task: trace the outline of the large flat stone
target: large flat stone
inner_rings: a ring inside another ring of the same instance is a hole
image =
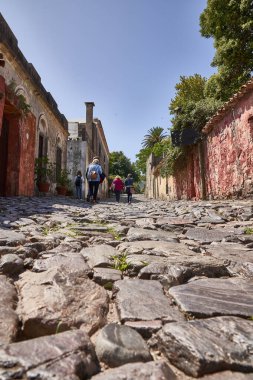
[[[140,254],[148,251],[152,255],[162,256],[166,257],[178,255],[183,255],[195,256],[195,253],[193,252],[187,247],[183,244],[177,242],[159,241],[147,240],[142,241],[125,242],[118,245],[117,250],[129,254]]]
[[[236,243],[222,242],[223,243],[218,243],[212,244],[206,247],[203,248],[205,248],[207,253],[212,256],[214,257],[233,262],[244,263],[245,261],[252,262],[253,262],[253,250],[246,247],[241,244]]]
[[[138,277],[143,279],[160,280],[162,279],[164,283],[167,282],[166,288],[170,286],[182,284],[189,280],[190,278],[195,276],[218,277],[224,276],[228,275],[227,265],[219,261],[218,259],[203,255],[187,256],[181,255],[183,256],[172,256],[165,259],[164,262],[154,261],[148,265],[143,267],[139,272]]]
[[[24,263],[22,259],[16,254],[7,254],[0,258],[0,273],[2,273],[11,276],[16,276],[24,271]]]
[[[158,217],[155,224],[158,226],[168,225],[175,226],[182,226],[190,224],[194,224],[194,220],[191,218],[187,216],[183,217]]]
[[[157,281],[149,281],[134,279],[124,279],[126,280],[117,281],[114,285],[114,292],[116,292],[116,305],[121,322],[142,320],[145,321],[158,320],[163,319],[167,321],[171,321],[176,320],[173,314],[173,310],[170,305],[169,300],[164,294],[161,284]]]
[[[117,368],[109,369],[104,372],[99,374],[92,377],[92,380],[137,380],[135,379],[142,380],[175,380],[177,379],[175,375],[165,362],[161,361],[152,362],[144,363],[143,362],[126,364]]]
[[[24,234],[13,231],[9,229],[4,229],[0,228],[0,246],[17,246],[25,243],[26,239]]]
[[[181,285],[170,288],[169,292],[175,300],[183,312],[199,317],[208,317],[222,315],[231,315],[245,317],[251,317],[253,314],[253,281],[238,278],[222,279],[209,278],[193,281],[184,285]]]
[[[100,285],[105,286],[103,285],[115,283],[114,282],[122,279],[122,272],[118,270],[111,268],[104,268],[96,267],[95,269],[94,267],[93,277],[93,281],[94,281]]]
[[[163,231],[150,230],[139,228],[135,228],[131,227],[128,232],[127,235],[127,240],[129,241],[144,240],[158,240],[174,242],[178,242],[178,239],[175,234],[171,232]]]
[[[99,364],[92,344],[87,334],[82,331],[78,330],[65,332],[58,334],[29,340],[4,346],[0,350],[0,378],[5,380],[12,379],[30,379],[53,380],[78,380],[87,378],[99,372]]]
[[[99,333],[97,337],[96,344],[96,352],[99,359],[101,361],[110,367],[117,367],[121,365],[133,362],[137,362],[139,361],[144,362],[151,361],[152,357],[150,353],[147,345],[145,341],[139,333],[127,326],[121,325],[115,323],[111,323],[104,327]]]
[[[223,371],[221,372],[209,375],[204,376],[199,380],[252,380],[253,378],[253,377],[252,373],[244,373],[228,371]]]
[[[160,320],[155,320],[151,321],[133,321],[125,322],[125,326],[128,326],[135,330],[145,339],[149,339],[152,335],[154,333],[158,331],[162,326],[162,321]]]
[[[156,230],[156,226],[154,224],[154,219],[152,218],[139,218],[141,219],[137,219],[135,223],[137,227],[147,229]]]
[[[253,354],[252,350],[253,334],[253,322],[236,317],[226,317],[219,317],[202,320],[178,323],[168,323],[157,333],[158,345],[170,362],[187,374],[196,377],[210,373],[227,370],[231,370],[245,372],[253,372]]]
[[[77,253],[64,253],[60,254],[55,254],[45,259],[38,259],[34,261],[33,270],[35,272],[39,272],[46,271],[50,269],[55,267],[58,268],[63,267],[71,273],[80,273],[87,274],[91,271],[89,266],[88,265],[85,261],[82,255]]]
[[[18,328],[18,317],[15,311],[17,300],[17,294],[15,288],[8,280],[4,275],[0,275],[0,345],[11,342],[15,340]]]
[[[69,273],[68,270],[53,268],[50,270],[39,273],[25,272],[17,283],[20,296],[17,311],[23,324],[23,332],[26,337],[32,338],[50,334],[54,334],[56,330],[63,331],[73,328],[81,328],[90,334],[94,332],[105,324],[108,310],[109,297],[104,289],[87,278],[85,274],[76,273]]]
[[[214,242],[218,242],[221,241],[231,235],[232,233],[231,231],[220,229],[210,229],[198,227],[194,228],[190,228],[186,233],[185,236],[189,239],[196,240],[202,243],[202,244],[206,244]]]
[[[88,264],[91,268],[98,267],[111,267],[112,265],[112,261],[111,257],[118,254],[117,250],[113,247],[109,245],[104,244],[100,244],[102,245],[99,245],[82,249],[81,254],[87,262]]]

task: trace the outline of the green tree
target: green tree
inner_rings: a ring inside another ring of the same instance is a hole
[[[148,130],[148,133],[145,135],[143,140],[142,143],[143,148],[151,148],[157,143],[161,142],[163,138],[167,137],[166,136],[166,133],[165,133],[163,128],[158,126],[156,127],[154,127]]]
[[[218,68],[218,72],[210,77],[207,84],[206,89],[207,96],[211,96],[217,99],[226,100],[238,90],[251,76],[253,69],[253,0],[207,0],[207,6],[200,17],[201,35],[207,38],[213,37],[214,41],[214,46],[216,51],[211,65]]]
[[[180,82],[176,84],[175,88],[176,90],[176,95],[169,105],[170,113],[174,115],[172,122],[172,130],[182,130],[186,128],[194,128],[197,130],[201,130],[209,119],[215,112],[221,106],[222,102],[205,95],[205,91],[207,82],[206,78],[202,77],[198,74],[189,77],[183,76],[180,77]]]
[[[186,77],[187,76],[180,76],[180,81],[175,85],[176,93],[175,97],[171,101],[169,108],[172,114],[175,114],[183,108],[190,102],[196,102],[203,99],[204,97],[205,86],[206,82],[206,78],[205,78],[198,74],[194,74],[194,75]]]
[[[208,120],[217,110],[222,104],[222,102],[206,95],[206,91],[207,79],[197,74],[188,77],[184,76],[180,76],[180,82],[175,85],[176,93],[169,106],[170,113],[173,115],[171,131],[172,130],[182,131],[187,128],[195,128],[198,132],[202,130]],[[163,140],[163,143],[152,149],[155,155],[161,154],[163,158],[160,167],[160,172],[162,176],[171,175],[180,167],[184,167],[187,162],[188,149],[187,146],[180,146],[176,147],[172,145],[170,138]]]
[[[146,163],[148,158],[152,151],[152,149],[150,148],[142,148],[136,156],[135,166],[139,172],[143,175],[145,175],[146,171]]]
[[[134,164],[131,163],[131,160],[127,157],[125,155],[122,151],[115,151],[110,153],[109,158],[109,175],[111,178],[116,176],[117,175],[118,175],[124,179],[125,178],[126,178],[129,173],[131,173],[136,181],[138,180],[139,176],[139,174]]]

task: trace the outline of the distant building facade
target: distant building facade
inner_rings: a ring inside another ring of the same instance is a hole
[[[68,164],[68,169],[70,173],[70,178],[73,184],[73,190],[74,188],[74,179],[78,170],[81,170],[84,177],[89,164],[95,156],[98,156],[103,170],[107,177],[101,186],[100,184],[99,195],[102,199],[108,196],[108,182],[107,180],[109,172],[109,150],[101,122],[98,118],[93,118],[93,109],[95,105],[93,102],[86,102],[86,121],[84,122],[79,121],[69,122],[68,125],[69,134],[67,160]],[[85,178],[83,190],[83,197],[86,197],[88,192],[88,184]]]
[[[34,194],[35,185],[34,178],[34,165],[36,157],[48,156],[49,160],[55,164],[58,169],[66,168],[67,152],[68,124],[64,115],[59,112],[57,104],[50,93],[46,91],[41,82],[41,78],[31,63],[28,62],[18,47],[18,41],[0,13],[0,50],[1,54],[0,67],[0,196],[10,196],[19,195],[30,196]]]

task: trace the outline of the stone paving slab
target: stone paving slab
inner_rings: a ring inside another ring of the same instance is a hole
[[[0,274],[0,346],[6,343],[9,343],[16,339],[16,337],[18,330],[18,317],[15,311],[17,300],[18,299],[16,290],[14,286],[10,283],[6,276]]]
[[[189,375],[196,377],[210,373],[227,370],[231,370],[245,372],[253,372],[253,354],[252,350],[253,334],[253,322],[236,317],[219,317],[202,320],[178,323],[168,323],[157,333],[158,343],[159,346],[171,363]]]
[[[221,241],[229,236],[231,236],[232,232],[230,231],[219,229],[210,229],[199,227],[194,227],[196,228],[191,228],[186,232],[185,236],[189,239],[196,240],[202,243],[203,244],[209,244],[213,242],[217,242]]]
[[[118,251],[113,247],[109,245],[103,244],[95,246],[85,248],[81,250],[81,254],[87,262],[88,264],[91,268],[98,267],[112,267],[113,262],[112,257],[113,256],[118,255]]]
[[[153,334],[160,330],[162,326],[162,321],[160,320],[153,320],[151,321],[131,321],[125,322],[125,326],[128,326],[137,331],[143,338],[147,339],[151,338],[152,334]]]
[[[118,270],[111,268],[105,268],[95,267],[93,273],[93,279],[94,281],[102,286],[107,285],[107,288],[111,283],[111,287],[114,282],[122,279],[122,272],[119,270]]]
[[[158,256],[167,256],[184,255],[195,256],[195,254],[184,244],[177,242],[166,241],[158,240],[160,241],[146,240],[141,241],[125,242],[118,245],[117,250],[129,254],[139,254],[149,251],[151,255],[155,255],[157,253]]]
[[[161,284],[157,281],[148,281],[136,279],[124,279],[115,283],[113,290],[115,294],[116,307],[121,321],[123,323],[127,321],[145,321],[158,320],[173,321],[177,320],[175,317],[175,312],[170,304],[170,300],[165,296]]]
[[[28,271],[21,275],[17,285],[20,297],[17,312],[23,325],[23,333],[26,338],[32,338],[52,334],[54,334],[57,330],[62,331],[80,327],[91,335],[106,323],[106,316],[108,311],[109,297],[107,293],[104,289],[87,278],[86,274],[78,273],[77,272],[71,273],[67,269],[61,268],[51,268],[50,270],[39,273],[33,273]]]
[[[52,257],[38,259],[34,261],[33,270],[35,272],[43,272],[55,267],[58,268],[63,267],[71,273],[82,273],[87,275],[92,271],[88,265],[84,260],[81,254],[77,253],[67,253],[57,254],[50,256]]]
[[[184,217],[158,217],[155,224],[158,226],[169,225],[182,226],[195,223],[194,219],[188,217],[182,218]]]
[[[175,243],[179,241],[175,234],[171,232],[154,230],[150,230],[139,228],[130,228],[127,234],[127,237],[128,241],[145,240],[160,240],[165,241],[176,242]]]
[[[128,363],[135,362],[147,362],[152,360],[152,357],[150,353],[147,345],[145,341],[139,333],[127,326],[114,323],[110,323],[102,329],[100,331],[97,337],[96,342],[96,352],[99,359],[101,361],[107,365],[112,368],[120,366]]]
[[[211,257],[206,256],[192,257],[184,256],[180,257],[176,256],[174,259],[172,255],[172,257],[168,258],[165,263],[159,263],[157,260],[144,267],[139,271],[138,277],[142,279],[146,279],[157,280],[161,281],[163,285],[167,288],[175,285],[179,285],[187,282],[191,278],[195,276],[218,277],[227,276],[229,273],[227,269],[226,265]]]
[[[177,379],[175,375],[168,366],[165,362],[159,361],[154,362],[150,362],[146,363],[141,362],[137,363],[126,364],[117,368],[113,369],[106,370],[105,372],[99,374],[92,377],[92,380],[153,380],[175,380]]]
[[[0,379],[6,380],[15,379],[36,379],[59,380],[65,379],[72,380],[78,380],[89,377],[99,372],[100,368],[93,346],[87,334],[82,331],[78,330],[65,332],[54,335],[29,340],[0,347]]]
[[[25,243],[26,241],[25,235],[21,233],[13,231],[9,229],[4,229],[0,228],[0,246],[17,246]]]
[[[206,376],[200,378],[199,380],[252,380],[253,378],[253,373],[244,373],[228,371],[222,371],[222,372],[210,375],[206,375]]]
[[[253,281],[237,278],[223,279],[209,278],[207,279],[201,279],[187,283],[187,284],[176,286],[169,289],[169,293],[175,300],[183,312],[198,317],[208,317],[220,315],[231,315],[245,317],[245,318],[253,316]]]

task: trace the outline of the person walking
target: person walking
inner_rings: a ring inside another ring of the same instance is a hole
[[[100,176],[102,173],[102,168],[100,164],[99,163],[99,159],[94,157],[92,163],[90,163],[87,169],[87,177],[89,185],[89,196],[93,203],[97,203],[97,195],[100,182]]]
[[[120,196],[122,189],[123,191],[124,185],[123,181],[122,181],[120,176],[117,175],[113,181],[111,185],[111,190],[114,191],[117,203],[118,202],[120,201]]]
[[[132,194],[134,190],[133,183],[133,181],[132,174],[128,174],[128,175],[125,181],[125,187],[128,198],[128,204],[131,204],[132,200]]]
[[[76,194],[76,198],[78,199],[82,199],[82,184],[84,180],[82,176],[82,174],[80,170],[77,173],[77,174],[75,178]]]

